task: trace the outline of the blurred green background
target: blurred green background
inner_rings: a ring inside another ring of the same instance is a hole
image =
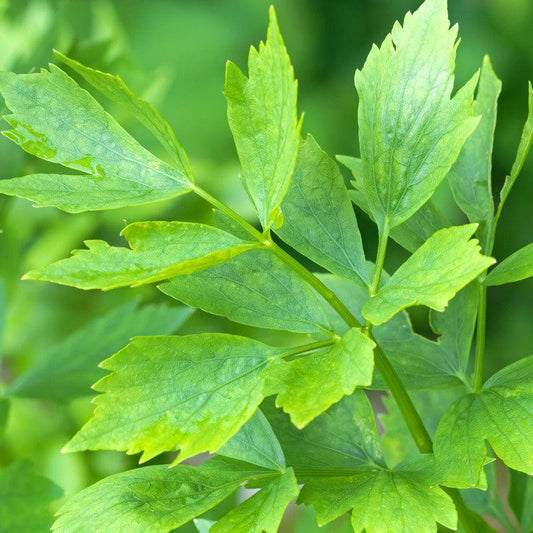
[[[47,66],[54,47],[92,67],[119,74],[136,90],[162,110],[188,152],[199,182],[252,219],[252,210],[238,182],[238,163],[226,119],[223,93],[225,61],[231,59],[244,68],[249,47],[265,37],[269,4],[274,3],[299,82],[300,111],[305,112],[304,130],[313,134],[329,154],[358,154],[356,135],[356,96],[353,84],[354,69],[361,67],[373,41],[380,43],[395,21],[420,4],[412,0],[157,0],[144,3],[127,0],[16,0],[0,2],[0,69],[27,72]],[[122,303],[133,300],[151,304],[165,301],[155,287],[123,289],[108,293],[86,292],[34,282],[19,281],[25,271],[65,256],[86,238],[101,238],[119,244],[118,234],[127,222],[151,219],[211,220],[211,210],[199,200],[188,197],[129,210],[69,215],[50,209],[33,209],[29,202],[0,197],[0,342],[1,348],[0,387],[6,387],[45,356],[53,358],[58,341]],[[527,80],[533,78],[533,2],[529,0],[450,0],[450,19],[459,23],[462,40],[458,53],[457,82],[463,84],[480,65],[483,55],[488,52],[503,83],[494,153],[494,191],[498,191],[512,163],[527,108]],[[50,478],[70,494],[104,476],[134,466],[136,459],[109,452],[63,455],[58,451],[92,411],[87,397],[61,403],[46,400],[16,398],[11,401],[0,446],[0,467],[28,458],[38,472]],[[489,290],[488,373],[531,353],[533,349],[533,280]],[[507,204],[498,233],[495,254],[499,260],[533,240],[533,165],[530,159]],[[7,139],[0,138],[0,179],[50,169],[48,164],[26,154]],[[216,330],[249,333],[250,329],[196,312],[180,331]],[[107,105],[122,124],[148,148],[164,158],[154,140],[122,112]],[[365,214],[357,212],[369,258],[374,258],[376,233]],[[286,525],[286,531],[314,531],[312,519],[304,515],[301,522]],[[414,310],[415,329],[428,333],[427,316],[421,310]],[[391,269],[406,257],[401,248],[392,246]],[[274,344],[279,338],[274,332],[253,331],[254,335]],[[84,344],[71,357],[83,357]],[[0,405],[0,427],[5,408]]]

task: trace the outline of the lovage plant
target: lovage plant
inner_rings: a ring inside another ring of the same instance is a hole
[[[133,114],[159,140],[170,156],[165,163],[137,143],[91,96],[57,66],[32,74],[1,73],[0,89],[11,112],[5,118],[12,128],[3,134],[31,154],[71,169],[71,173],[37,174],[0,181],[0,192],[73,213],[132,206],[193,193],[213,205],[215,226],[180,221],[131,223],[121,232],[129,246],[116,247],[100,240],[85,241],[86,248],[24,277],[82,288],[102,290],[153,283],[169,297],[239,323],[293,333],[290,346],[271,346],[247,337],[216,333],[138,337],[100,365],[110,373],[96,383],[95,414],[65,446],[65,451],[117,450],[140,455],[141,463],[165,452],[180,451],[171,465],[146,466],[111,476],[71,497],[60,510],[54,528],[58,531],[167,532],[199,516],[245,485],[258,491],[209,526],[211,532],[275,533],[290,501],[312,507],[321,526],[348,512],[355,532],[433,532],[440,526],[472,532],[490,529],[479,515],[491,515],[511,528],[495,487],[494,458],[513,469],[531,499],[533,466],[533,356],[519,360],[485,380],[483,369],[487,286],[516,281],[533,275],[532,245],[523,248],[490,271],[497,225],[507,198],[521,170],[533,139],[533,91],[529,89],[529,112],[515,159],[495,207],[491,190],[491,156],[500,83],[487,59],[465,85],[453,91],[457,27],[450,27],[445,0],[427,0],[414,14],[408,13],[356,73],[360,157],[338,157],[353,172],[353,190],[348,191],[337,163],[326,155],[311,135],[302,135],[302,120],[297,111],[297,83],[272,9],[266,42],[250,50],[247,75],[229,61],[226,71],[228,118],[242,168],[242,183],[257,212],[260,230],[196,183],[187,155],[170,127],[155,108],[132,92],[120,78],[92,69],[58,53],[57,57],[92,87]],[[352,202],[375,222],[380,237],[374,264],[366,258]],[[445,180],[469,223],[453,226],[443,211],[435,191]],[[414,332],[405,309],[417,305],[428,306],[437,341]],[[412,255],[390,275],[385,273],[387,245],[392,238]],[[367,389],[387,390],[384,430],[379,433]],[[328,273],[314,273],[299,262],[288,246]],[[182,461],[207,451],[214,456],[195,467]],[[532,511],[525,501],[520,520],[531,525]]]

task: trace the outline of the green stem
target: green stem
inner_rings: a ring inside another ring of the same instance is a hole
[[[432,453],[433,449],[432,441],[412,401],[398,375],[388,359],[380,347],[377,345],[374,353],[375,362],[378,369],[387,384],[388,388],[403,416],[411,434],[418,448],[421,453]]]
[[[474,386],[474,392],[479,392],[483,383],[483,367],[485,347],[486,329],[486,308],[487,290],[485,285],[480,284],[478,288],[478,313],[476,331],[475,360],[474,379],[473,388]]]
[[[379,234],[378,247],[373,277],[369,290],[370,296],[374,296],[378,291],[384,265],[389,235],[389,223],[387,218],[385,218],[383,228]]]

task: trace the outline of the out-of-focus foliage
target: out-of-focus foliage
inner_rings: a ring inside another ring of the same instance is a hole
[[[392,20],[401,19],[406,10],[418,8],[419,0],[334,0],[230,0],[152,0],[146,3],[123,0],[5,0],[0,1],[0,69],[28,73],[48,66],[54,48],[87,65],[121,75],[129,85],[161,110],[190,156],[197,180],[242,212],[252,212],[252,206],[237,182],[237,156],[225,118],[224,63],[230,56],[242,69],[246,64],[248,44],[264,33],[269,3],[275,5],[299,80],[299,111],[306,113],[304,131],[312,131],[328,154],[356,154],[356,96],[352,77],[368,53],[368,42],[381,42]],[[131,209],[69,215],[50,208],[34,209],[26,201],[0,197],[0,391],[26,373],[50,364],[57,348],[57,359],[91,357],[104,360],[115,349],[102,346],[101,358],[78,331],[99,335],[93,321],[120,305],[159,305],[166,299],[154,286],[103,293],[78,291],[49,284],[19,281],[22,274],[65,256],[90,234],[116,245],[116,234],[130,222],[173,219],[179,208],[180,219],[195,222],[212,221],[212,212],[197,199],[177,199]],[[450,3],[450,19],[460,21],[463,38],[457,68],[457,86],[464,84],[481,63],[483,53],[489,53],[498,76],[505,81],[499,105],[493,163],[494,187],[498,191],[511,165],[527,108],[527,79],[533,71],[531,47],[532,0],[465,0]],[[67,404],[52,401],[72,394],[54,393],[47,400],[12,398],[0,402],[0,476],[31,458],[36,474],[48,477],[68,495],[105,476],[132,467],[135,461],[113,452],[98,452],[82,455],[60,455],[59,450],[90,413],[89,391]],[[530,302],[524,296],[533,290],[533,279],[491,290],[486,362],[490,373],[513,361],[514,353],[524,354],[533,343]],[[494,255],[501,260],[532,241],[531,230],[511,231],[531,215],[533,165],[530,159],[506,206]],[[28,155],[7,140],[0,139],[0,178],[51,171],[51,165]],[[164,161],[167,156],[148,132],[121,109],[101,99],[126,130]],[[209,330],[246,335],[253,328],[255,335],[274,345],[278,334],[209,317]],[[304,510],[289,516],[284,528],[298,533],[318,531],[311,514]],[[197,333],[207,318],[198,310],[179,331]],[[182,321],[167,320],[150,328],[150,334],[167,334]],[[365,215],[358,213],[361,232],[372,239],[373,227]],[[430,332],[426,317],[414,312],[416,331]],[[54,485],[42,486],[45,503],[61,495]],[[451,204],[446,216],[459,225],[466,220]],[[336,522],[320,530],[333,533],[348,530],[345,522]],[[406,257],[405,252],[399,247],[390,250],[398,265]],[[49,389],[61,386],[61,376],[50,377]],[[58,343],[67,337],[74,339],[70,347]],[[450,191],[440,188],[437,194],[451,198]],[[164,455],[150,463],[169,462]],[[9,502],[1,500],[0,515]]]

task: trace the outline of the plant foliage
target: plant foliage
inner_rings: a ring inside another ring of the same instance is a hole
[[[491,159],[500,84],[488,58],[463,87],[453,89],[458,27],[449,25],[446,0],[428,0],[395,25],[380,46],[373,46],[363,67],[356,72],[360,157],[338,157],[353,172],[353,190],[348,190],[341,170],[310,134],[302,138],[295,75],[272,7],[266,41],[250,51],[247,74],[228,61],[225,80],[228,120],[242,168],[241,181],[256,211],[258,225],[250,223],[195,182],[189,160],[172,129],[155,108],[135,94],[121,78],[88,67],[57,52],[57,58],[97,91],[138,118],[170,155],[167,163],[144,148],[72,77],[55,65],[35,74],[0,73],[0,90],[9,109],[7,137],[31,154],[69,169],[69,173],[32,174],[0,181],[0,192],[73,213],[138,205],[193,193],[213,205],[215,225],[175,221],[135,222],[121,231],[129,246],[113,246],[102,240],[90,240],[70,257],[30,271],[25,277],[86,289],[103,289],[154,284],[170,298],[245,325],[291,333],[291,344],[270,345],[245,336],[216,333],[171,335],[189,311],[159,307],[123,306],[98,319],[41,358],[41,364],[12,384],[7,394],[69,401],[97,379],[94,414],[66,445],[64,451],[113,450],[140,455],[141,463],[168,451],[176,454],[170,465],[145,466],[109,476],[66,500],[53,527],[58,532],[121,532],[170,531],[204,514],[243,486],[259,490],[215,522],[197,521],[198,526],[214,533],[275,533],[291,500],[313,508],[320,526],[348,512],[354,532],[436,532],[438,525],[473,533],[489,527],[477,514],[505,515],[494,501],[493,456],[521,475],[533,476],[533,356],[521,358],[484,381],[483,366],[487,287],[518,281],[533,276],[531,243],[490,271],[498,219],[533,142],[533,93],[530,85],[529,113],[513,164],[495,209],[491,181]],[[352,202],[376,223],[379,239],[375,263],[367,259]],[[444,183],[469,221],[454,226],[446,217],[435,191]],[[426,305],[437,341],[414,332],[406,308]],[[387,390],[383,437],[378,430],[366,389]],[[390,276],[384,269],[389,239],[396,241],[411,254]],[[41,504],[57,497],[54,487],[32,480],[36,521]],[[66,354],[85,337],[91,339],[84,362],[69,360]],[[215,455],[195,467],[182,461],[206,452]],[[0,489],[10,483],[11,471],[0,471]],[[56,388],[45,390],[51,366]],[[307,259],[301,263],[288,247]],[[490,489],[485,499],[478,489]]]

